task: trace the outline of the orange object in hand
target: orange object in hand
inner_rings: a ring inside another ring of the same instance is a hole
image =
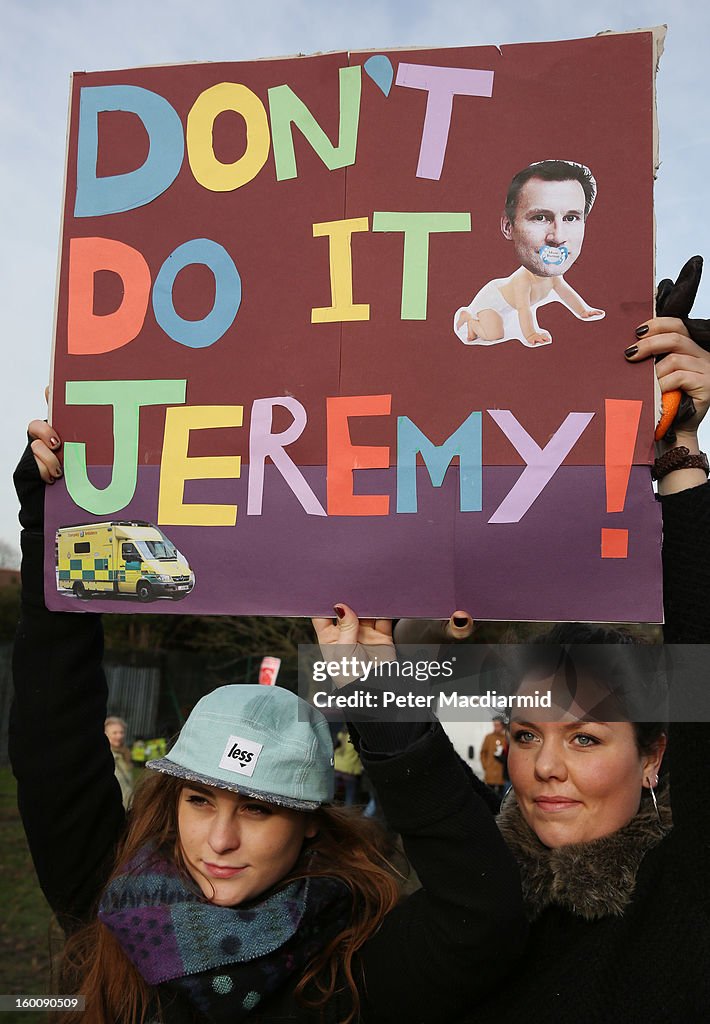
[[[662,394],[662,413],[655,430],[654,438],[657,442],[664,437],[671,425],[678,411],[680,405],[682,394],[680,390],[674,390]]]

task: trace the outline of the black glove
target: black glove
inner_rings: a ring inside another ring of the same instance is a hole
[[[694,318],[689,318],[697,293],[702,273],[703,257],[696,255],[686,262],[681,270],[675,283],[669,279],[664,279],[659,283],[656,294],[656,315],[660,317],[674,317],[682,320],[692,339],[706,351],[710,351],[710,320]],[[666,440],[672,443],[675,435],[674,426],[679,426],[694,416],[696,411],[692,399],[683,393],[678,411],[666,435]]]
[[[656,315],[660,317],[673,317],[681,319],[693,340],[706,351],[710,351],[710,320],[689,317],[699,287],[703,265],[703,258],[697,254],[684,265],[675,283],[668,279],[662,280],[658,286],[656,296]]]

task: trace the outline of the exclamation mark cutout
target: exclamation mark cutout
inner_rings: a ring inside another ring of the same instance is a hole
[[[605,404],[606,427],[605,444],[606,507],[607,513],[620,512],[624,510],[642,406],[643,402],[635,400],[620,400],[606,399]],[[628,554],[628,529],[601,528],[601,558],[626,558]]]

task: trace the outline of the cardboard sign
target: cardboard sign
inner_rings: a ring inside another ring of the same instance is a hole
[[[51,416],[65,443],[65,480],[47,492],[47,601],[52,608],[133,612],[327,614],[335,601],[346,601],[362,615],[446,616],[462,607],[478,618],[648,620],[660,619],[660,520],[648,474],[654,418],[652,368],[627,365],[622,355],[637,325],[653,314],[654,33],[642,32],[546,44],[365,53],[75,74],[72,91]]]

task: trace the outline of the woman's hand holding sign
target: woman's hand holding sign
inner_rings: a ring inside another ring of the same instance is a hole
[[[707,476],[707,458],[700,453],[697,431],[710,406],[710,321],[689,317],[699,285],[703,262],[701,257],[695,256],[686,263],[675,282],[665,279],[658,285],[656,305],[658,316],[635,328],[636,342],[625,350],[627,360],[637,362],[653,356],[656,361],[655,368],[663,399],[663,413],[656,430],[657,458],[653,468],[661,494],[668,494],[704,483]]]
[[[63,475],[61,449],[61,442],[56,432],[52,426],[43,420],[35,419],[29,423],[27,430],[28,435],[31,440],[31,448],[42,480],[47,484],[52,484]]]
[[[680,318],[658,317],[650,320],[637,330],[644,331],[636,343],[626,350],[627,359],[634,362],[653,356],[658,359],[655,368],[661,390],[664,395],[677,389],[691,398],[695,409],[688,418],[674,424],[674,432],[677,444],[685,444],[690,439],[695,439],[698,427],[710,405],[710,394],[708,390],[708,376],[710,372],[710,354],[694,342]]]
[[[333,662],[337,661],[339,669],[336,673],[329,671],[330,678],[339,687],[355,681],[362,676],[361,666],[368,664],[396,661],[397,657],[392,634],[392,620],[367,618],[360,620],[352,609],[343,604],[335,604],[337,622],[329,618],[313,618],[312,621],[323,656],[327,661],[331,655]]]

